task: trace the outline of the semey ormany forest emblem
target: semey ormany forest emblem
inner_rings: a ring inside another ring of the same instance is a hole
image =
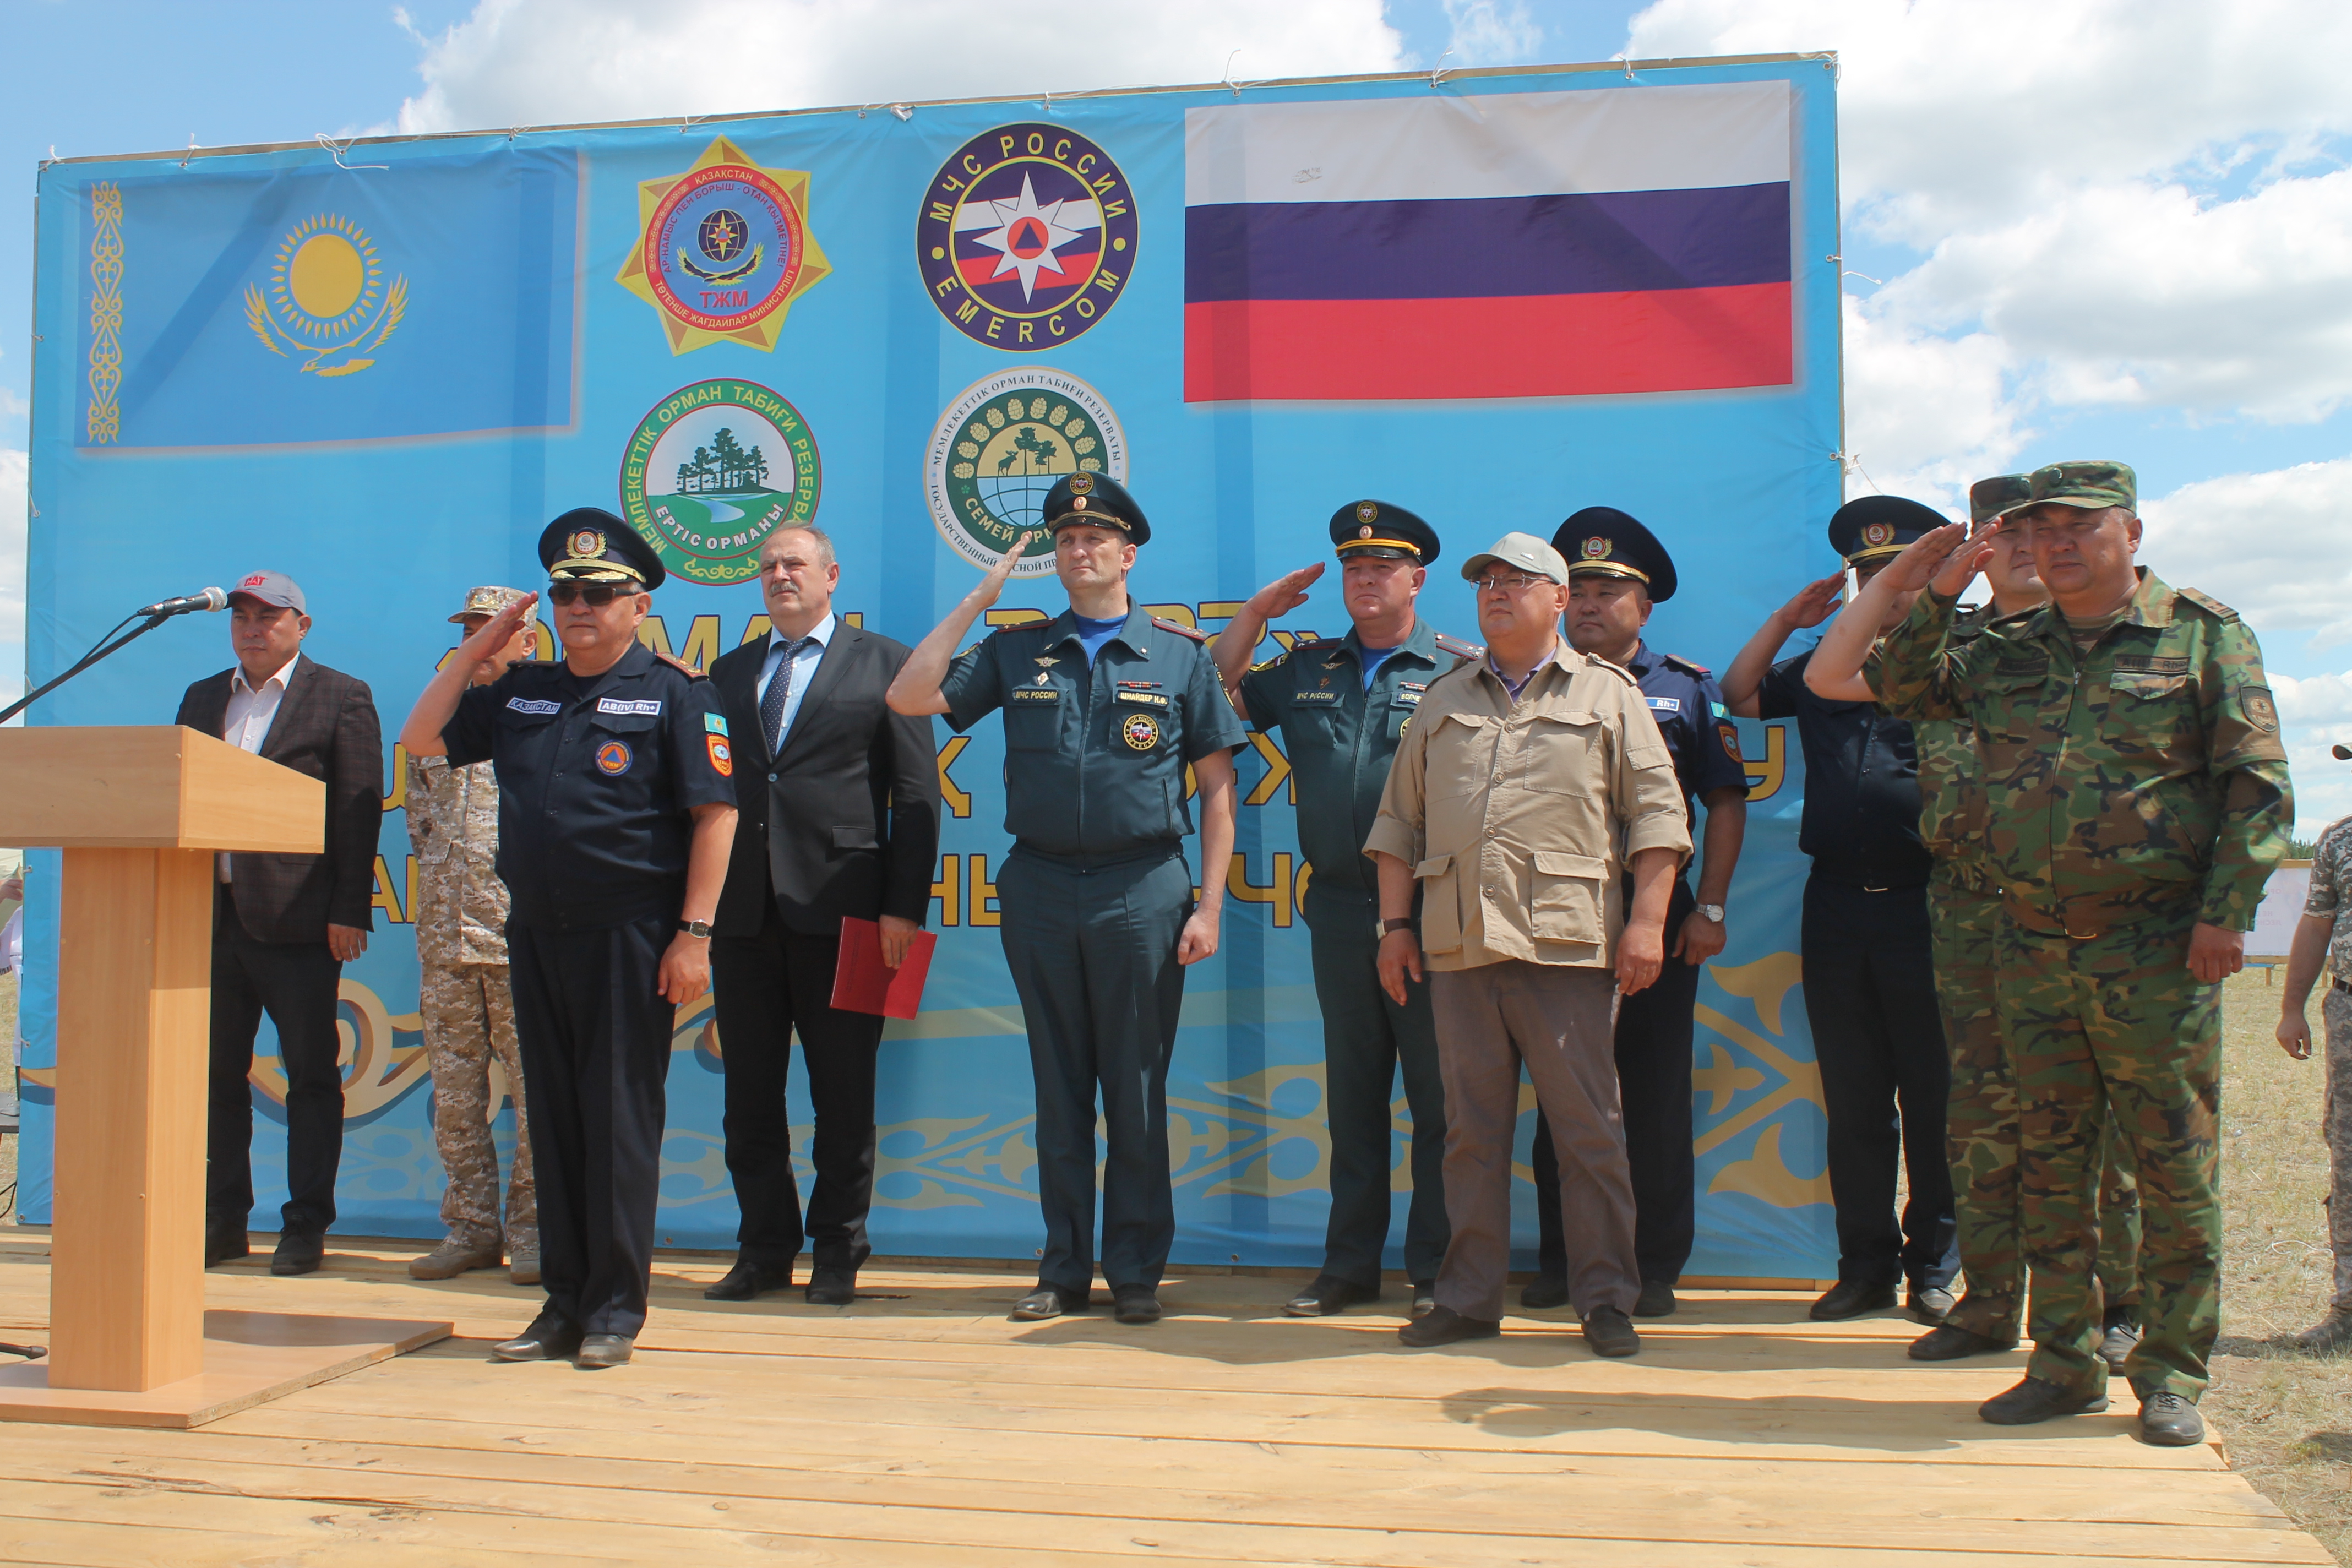
[[[244,295],[247,326],[272,353],[296,360],[300,372],[333,378],[364,370],[376,362],[365,354],[383,343],[402,322],[408,304],[405,276],[387,278],[378,246],[354,223],[337,215],[319,214],[303,219],[279,239],[266,287],[248,284]]]
[[[722,340],[772,352],[793,302],[832,270],[808,223],[811,175],[803,171],[761,168],[724,136],[712,141],[688,173],[639,184],[639,237],[616,280],[656,308],[675,355]]]
[[[1090,329],[1116,302],[1132,267],[1138,235],[1135,199],[1123,173],[1099,145],[1061,125],[1023,123],[997,127],[968,141],[940,166],[925,195],[917,234],[919,266],[933,304],[959,330],[983,345],[1023,353],[1053,348]]]

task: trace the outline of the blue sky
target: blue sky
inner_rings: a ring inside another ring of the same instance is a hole
[[[1197,0],[1184,8],[1106,5],[1087,14],[1079,51],[1045,49],[982,0],[415,0],[405,5],[118,1],[99,12],[61,0],[0,0],[0,145],[29,188],[38,159],[383,130],[456,128],[1218,78],[1379,69],[1836,48],[1841,63],[1850,492],[1885,488],[1951,508],[1969,479],[2076,455],[2121,457],[2139,468],[2154,567],[2236,604],[2263,634],[2294,751],[2306,826],[2352,809],[2352,768],[2325,761],[2325,745],[2352,730],[2352,101],[2339,67],[2352,53],[2352,8],[2276,0],[1666,0],[1647,6],[1537,0]],[[32,203],[0,209],[0,690],[14,688],[20,655],[22,502],[26,424]]]

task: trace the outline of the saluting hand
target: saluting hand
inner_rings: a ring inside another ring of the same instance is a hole
[[[1955,599],[1990,562],[1994,552],[1993,537],[2002,525],[1996,518],[1967,533],[1965,542],[1955,542],[1928,583],[1937,596]],[[1961,525],[1952,524],[1930,532],[1929,539],[1959,529]]]
[[[1845,579],[1842,571],[1805,586],[1776,613],[1776,618],[1791,630],[1806,629],[1819,625],[1840,606]]]
[[[978,608],[983,610],[994,605],[1013,571],[1019,564],[1028,545],[1036,536],[1036,530],[1024,531],[988,571],[968,597]]]
[[[1287,574],[1259,590],[1250,600],[1246,607],[1256,614],[1260,619],[1269,621],[1287,614],[1310,597],[1306,589],[1325,573],[1325,563],[1319,563]]]
[[[539,599],[537,592],[528,592],[498,611],[478,630],[464,639],[457,651],[457,660],[470,670],[503,651],[530,617]]]

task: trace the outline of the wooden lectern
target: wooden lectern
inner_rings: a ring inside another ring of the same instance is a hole
[[[204,1237],[211,928],[216,851],[318,853],[323,849],[324,784],[185,727],[0,729],[0,845],[62,847],[50,1352],[46,1362],[0,1368],[0,1418],[103,1425],[193,1426],[448,1335],[450,1323],[205,1311]]]

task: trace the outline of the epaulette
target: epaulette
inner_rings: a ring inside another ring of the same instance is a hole
[[[1282,663],[1288,656],[1290,649],[1281,649],[1266,659],[1254,663],[1248,667],[1251,673],[1269,669]]]
[[[2237,621],[2240,617],[2233,609],[2194,588],[2179,588],[2174,591],[2178,597],[2188,601],[2212,615],[2226,624]]]
[[[1151,616],[1148,618],[1154,627],[1183,636],[1197,644],[1206,645],[1210,636],[1180,622],[1157,616]]]
[[[1616,675],[1634,689],[1639,689],[1639,680],[1625,668],[1598,655],[1587,653],[1584,657],[1589,665]]]
[[[1712,677],[1712,671],[1706,667],[1675,655],[1663,654],[1660,658],[1666,665],[1683,673],[1697,679],[1707,679]]]
[[[695,666],[668,653],[654,650],[656,659],[675,668],[693,679],[709,679],[707,673]]]
[[[1438,650],[1459,659],[1475,659],[1481,658],[1485,651],[1482,647],[1469,644],[1443,633],[1434,633],[1433,642]]]

